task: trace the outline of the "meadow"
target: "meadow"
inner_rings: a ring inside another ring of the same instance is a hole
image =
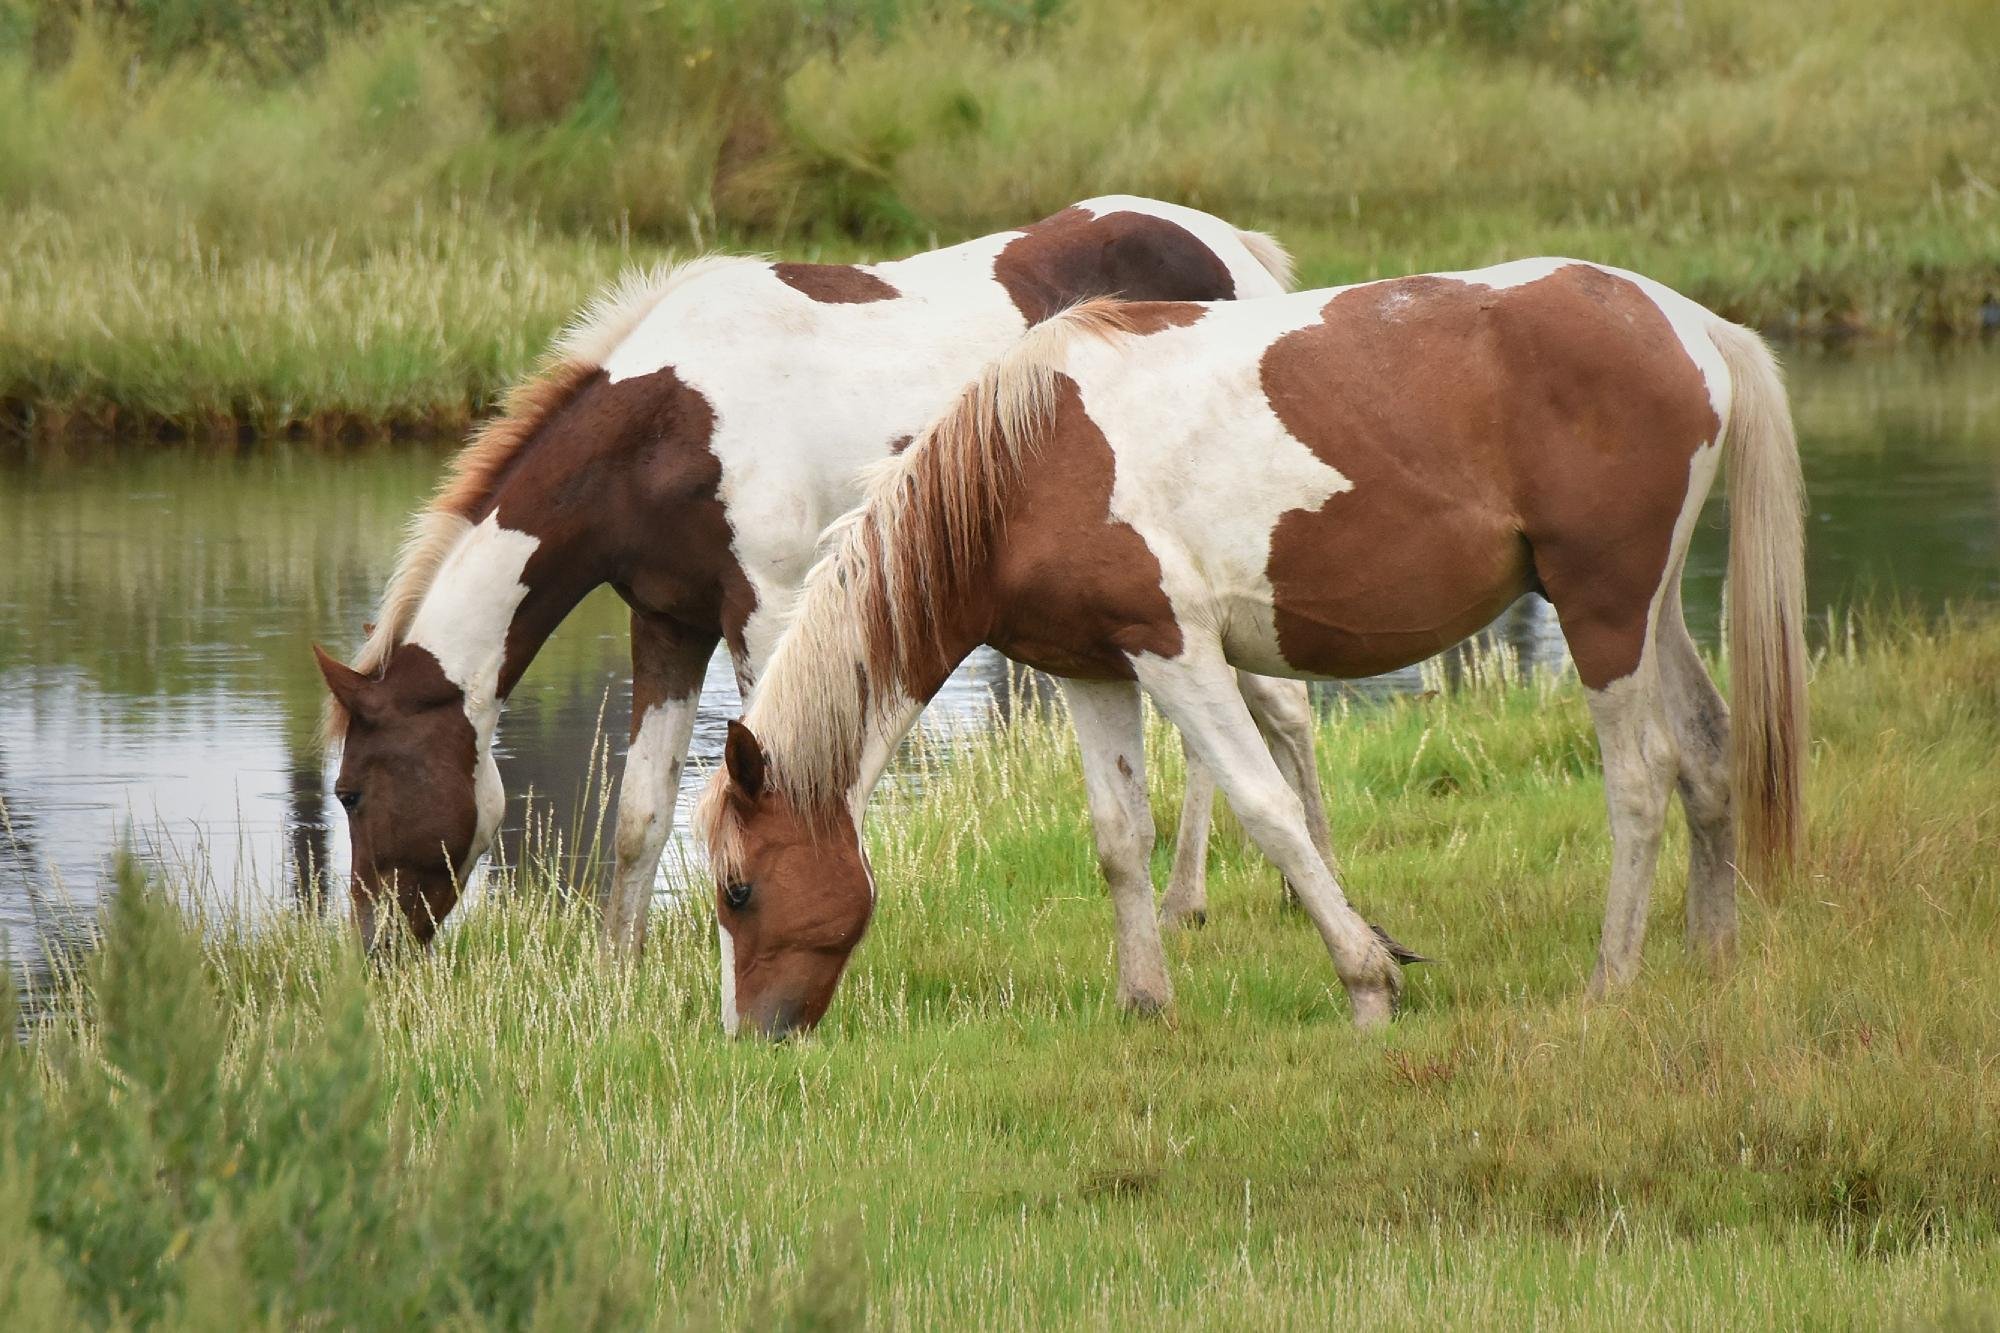
[[[818,1034],[776,1046],[728,1043],[719,1033],[712,917],[700,894],[659,909],[644,963],[624,973],[599,964],[593,914],[532,867],[509,874],[430,957],[369,971],[338,924],[294,917],[253,931],[214,917],[200,934],[133,879],[109,914],[107,943],[0,1060],[0,1324],[13,1329],[135,1322],[288,1326],[452,1319],[464,1327],[1045,1327],[1612,1326],[1991,1328],[2000,1294],[2000,991],[1991,974],[2000,949],[2000,620],[1967,612],[1930,625],[1888,615],[1828,625],[1814,672],[1809,844],[1794,876],[1744,894],[1741,957],[1718,975],[1688,960],[1678,937],[1685,840],[1675,816],[1639,983],[1603,1003],[1584,999],[1609,856],[1594,742],[1574,679],[1519,673],[1492,656],[1421,696],[1338,709],[1324,721],[1320,759],[1352,897],[1437,964],[1412,970],[1405,1014],[1381,1037],[1355,1034],[1318,939],[1225,817],[1212,868],[1209,924],[1170,939],[1178,1004],[1162,1021],[1123,1017],[1112,1002],[1109,914],[1094,863],[1073,744],[1059,715],[1022,710],[977,745],[941,745],[920,784],[879,804],[868,836],[882,907]],[[1151,777],[1160,827],[1170,834],[1181,774],[1163,731]]]
[[[0,0],[0,434],[20,438],[219,436],[229,441],[456,430],[485,408],[580,302],[624,266],[718,246],[832,259],[893,255],[1036,218],[1089,195],[1131,191],[1180,200],[1280,234],[1311,285],[1564,252],[1644,270],[1738,319],[1793,336],[1973,333],[2000,279],[2000,9],[1971,0],[1279,0],[1163,6],[1143,0],[560,0]]]

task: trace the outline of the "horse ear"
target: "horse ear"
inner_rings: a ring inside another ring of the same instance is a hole
[[[760,743],[748,727],[738,720],[731,720],[728,724],[724,753],[725,766],[734,794],[753,800],[763,792],[766,775],[766,757]]]
[[[322,675],[331,693],[342,707],[355,714],[361,713],[365,695],[371,682],[368,677],[335,659],[315,643],[312,649]]]

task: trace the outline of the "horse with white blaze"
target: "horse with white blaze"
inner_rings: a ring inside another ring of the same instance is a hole
[[[708,257],[635,280],[599,301],[558,343],[550,361],[459,454],[440,493],[416,519],[369,636],[352,668],[318,653],[331,698],[328,737],[343,750],[335,791],[349,819],[354,914],[371,942],[385,900],[427,941],[496,835],[504,800],[491,746],[502,705],[548,636],[590,590],[610,583],[631,607],[632,741],[617,802],[616,868],[604,922],[610,947],[637,952],[709,658],[725,641],[746,694],[769,656],[826,526],[860,499],[862,472],[899,449],[1032,324],[1089,295],[1215,300],[1278,295],[1288,286],[1289,261],[1277,243],[1192,209],[1123,195],[1085,201],[1032,225],[895,262],[856,267]],[[1240,686],[1315,821],[1314,837],[1326,848],[1307,701],[1297,682],[1245,679]],[[1199,912],[1203,845],[1184,838],[1175,904]],[[1205,823],[1210,787],[1192,778],[1188,798]]]
[[[1787,400],[1776,364],[1761,339],[1647,278],[1571,259],[1541,259],[1240,303],[1086,303],[1034,329],[877,478],[816,570],[707,791],[698,818],[716,876],[726,1026],[777,1035],[816,1024],[875,908],[858,826],[892,747],[955,665],[980,643],[1073,681],[1068,691],[1117,927],[1118,997],[1150,1009],[1172,998],[1151,892],[1140,692],[1147,692],[1216,775],[1250,836],[1289,878],[1327,947],[1361,1026],[1391,1017],[1402,985],[1393,953],[1353,911],[1235,685],[1235,671],[1351,679],[1410,665],[1473,633],[1524,592],[1541,591],[1555,608],[1601,741],[1612,838],[1611,881],[1592,988],[1601,992],[1635,974],[1669,791],[1677,786],[1690,824],[1688,939],[1699,952],[1725,956],[1734,945],[1738,815],[1754,871],[1787,861],[1800,835],[1806,722],[1802,620],[1803,489]],[[1729,650],[1735,725],[1685,629],[1678,588],[1690,534],[1725,453],[1731,494]]]

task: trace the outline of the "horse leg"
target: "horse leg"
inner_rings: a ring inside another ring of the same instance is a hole
[[[1633,673],[1586,695],[1599,736],[1613,849],[1612,867],[1598,961],[1588,989],[1596,997],[1630,981],[1637,973],[1669,791],[1678,769],[1675,739],[1669,725],[1656,655],[1648,652]]]
[[[1182,744],[1186,759],[1186,784],[1178,825],[1169,886],[1160,903],[1160,917],[1166,926],[1199,925],[1206,920],[1206,860],[1215,790],[1214,776],[1183,737]]]
[[[1736,932],[1735,828],[1729,756],[1729,712],[1684,625],[1676,588],[1662,613],[1658,644],[1667,715],[1679,749],[1678,788],[1689,830],[1690,866],[1686,897],[1686,927],[1689,946],[1698,956],[1717,962],[1733,954]]]
[[[1099,863],[1108,886],[1114,909],[1118,974],[1117,999],[1121,1007],[1137,1013],[1156,1013],[1166,1008],[1173,998],[1154,905],[1150,868],[1154,829],[1144,778],[1144,728],[1138,688],[1130,683],[1064,680],[1063,687],[1080,746]]]
[[[1340,874],[1334,850],[1315,758],[1314,717],[1306,682],[1238,672],[1238,685],[1261,734],[1291,789],[1299,796],[1311,839],[1337,880]],[[1296,892],[1287,881],[1287,900],[1296,903]]]
[[[1330,867],[1313,843],[1302,805],[1262,739],[1232,671],[1217,653],[1185,652],[1174,660],[1143,656],[1134,662],[1142,685],[1216,775],[1224,793],[1252,840],[1291,882],[1324,940],[1350,999],[1357,1026],[1377,1027],[1392,1018],[1402,984],[1397,963],[1373,931],[1350,907]]]
[[[602,917],[602,938],[607,953],[636,958],[643,948],[658,860],[672,827],[675,799],[698,707],[702,680],[719,636],[689,631],[666,619],[634,610],[631,619],[633,686],[632,738],[620,784],[615,840],[615,865],[608,902]]]
[[[1238,672],[1238,684],[1258,728],[1289,785],[1300,799],[1313,843],[1339,878],[1314,755],[1313,716],[1305,683]],[[1192,751],[1188,749],[1187,780],[1169,888],[1162,901],[1161,914],[1166,924],[1200,924],[1206,916],[1205,873],[1215,777]],[[1296,904],[1296,892],[1286,880],[1286,901]]]

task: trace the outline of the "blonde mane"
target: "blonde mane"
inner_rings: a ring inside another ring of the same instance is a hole
[[[766,752],[766,781],[810,824],[822,824],[840,810],[858,773],[870,713],[905,705],[943,653],[941,608],[963,605],[987,566],[1025,461],[1045,433],[1057,402],[1058,376],[1069,349],[1082,339],[1115,337],[1132,329],[1120,301],[1100,298],[1075,305],[1036,326],[968,386],[954,406],[902,453],[875,466],[860,504],[829,528],[793,615],[744,717]],[[719,774],[704,794],[693,819],[719,875],[741,868],[740,830]]]
[[[629,270],[596,297],[558,334],[536,370],[507,390],[499,415],[479,426],[451,461],[437,491],[425,507],[412,516],[385,591],[367,635],[351,666],[364,676],[382,673],[446,560],[472,526],[472,517],[489,501],[503,476],[549,419],[565,405],[672,291],[718,269],[763,263],[755,257],[707,255],[679,263]],[[349,720],[338,700],[329,698],[321,730],[328,745],[339,745]]]

